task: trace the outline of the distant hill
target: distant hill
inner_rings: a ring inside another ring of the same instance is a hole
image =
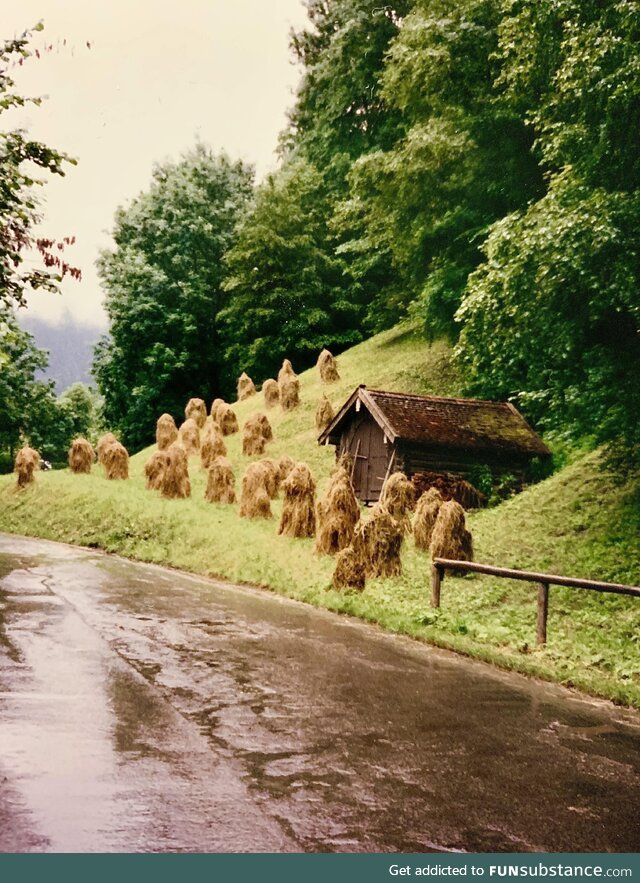
[[[52,324],[25,311],[21,311],[18,316],[21,327],[33,335],[38,347],[49,352],[49,367],[41,375],[54,381],[57,394],[76,382],[94,384],[90,374],[94,346],[105,330],[100,326],[92,326],[76,323],[70,314],[59,324]]]

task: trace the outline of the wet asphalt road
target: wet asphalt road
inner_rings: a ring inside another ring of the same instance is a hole
[[[405,640],[260,592],[236,588],[65,546],[0,535],[0,851],[509,851],[639,851],[640,843],[640,716]]]

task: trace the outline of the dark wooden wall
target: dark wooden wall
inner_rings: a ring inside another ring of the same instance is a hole
[[[394,453],[393,445],[387,443],[382,430],[366,410],[362,409],[360,413],[356,414],[341,437],[337,452],[338,456],[346,452],[354,458],[354,464],[352,480],[357,498],[364,502],[376,502],[379,498],[382,487],[389,465],[389,459]]]

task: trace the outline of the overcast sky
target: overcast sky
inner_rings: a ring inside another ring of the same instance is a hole
[[[44,199],[42,233],[55,239],[74,234],[78,241],[66,256],[83,271],[83,282],[64,281],[62,298],[40,293],[30,298],[31,313],[58,322],[67,309],[78,322],[105,322],[94,264],[98,250],[108,244],[115,209],[148,187],[153,162],[175,157],[191,147],[197,138],[217,149],[254,164],[259,178],[277,165],[274,151],[300,76],[288,48],[289,30],[307,21],[302,0],[113,0],[101,4],[84,0],[2,0],[3,39],[10,38],[42,19],[46,29],[34,36],[33,48],[53,45],[53,49],[29,60],[14,72],[22,94],[50,96],[40,108],[31,108],[19,117],[3,115],[2,125],[24,124],[34,137],[79,159],[63,179],[52,178],[42,190]]]

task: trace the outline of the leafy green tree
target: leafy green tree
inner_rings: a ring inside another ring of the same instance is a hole
[[[155,167],[151,187],[116,214],[114,234],[115,249],[102,252],[97,266],[106,295],[106,308],[110,323],[109,335],[97,346],[93,371],[104,399],[104,416],[108,425],[121,431],[126,445],[137,449],[152,440],[156,418],[165,410],[180,419],[187,399],[194,395],[209,399],[223,392],[223,357],[217,315],[229,300],[221,285],[225,274],[222,258],[234,241],[236,225],[252,192],[252,170],[240,162],[232,163],[225,155],[217,156],[200,143],[177,163],[169,162]]]
[[[640,370],[640,189],[640,147],[635,133],[640,116],[640,82],[637,46],[640,28],[638,3],[541,0],[538,4],[511,3],[500,29],[501,80],[506,96],[536,131],[535,147],[549,178],[549,191],[541,200],[496,222],[485,245],[486,260],[471,277],[458,318],[463,325],[459,353],[468,373],[470,390],[483,395],[515,398],[545,427],[564,427],[600,441],[624,437],[630,451],[640,444],[640,393],[636,378]]]
[[[226,357],[235,377],[243,369],[259,380],[275,374],[285,356],[293,360],[297,368],[309,367],[325,345],[338,351],[363,338],[358,323],[358,308],[340,262],[334,255],[334,244],[327,226],[331,205],[321,174],[308,162],[300,158],[287,163],[258,189],[254,205],[240,227],[237,241],[226,257],[228,276],[224,286],[230,297],[228,306],[218,315],[225,328]]]
[[[61,255],[65,247],[74,241],[68,237],[59,243],[43,238],[34,238],[33,229],[40,219],[34,187],[43,186],[47,179],[36,177],[38,170],[50,174],[63,176],[65,164],[76,162],[70,157],[49,147],[43,143],[29,139],[22,130],[0,130],[0,304],[24,306],[26,293],[30,290],[58,291],[58,284],[67,273],[76,278],[80,278],[80,271],[66,262]],[[25,31],[20,37],[0,44],[0,114],[29,103],[38,106],[42,99],[22,97],[17,91],[10,72],[13,67],[31,56],[28,46],[34,32],[41,31],[44,26],[40,22],[35,28]],[[41,266],[31,269],[24,267],[24,255],[30,249],[42,259]],[[54,250],[54,244],[61,247]]]

